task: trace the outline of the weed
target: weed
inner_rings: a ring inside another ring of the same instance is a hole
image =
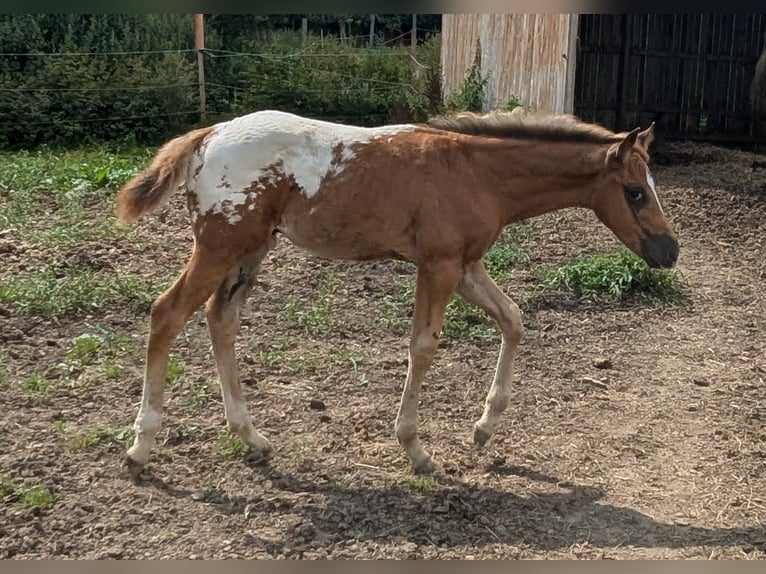
[[[22,487],[16,489],[17,504],[29,508],[45,508],[55,503],[57,497],[46,485],[39,484],[28,487]]]
[[[43,509],[55,503],[58,497],[46,486],[42,484],[24,485],[17,485],[5,474],[0,477],[0,502],[8,502],[17,506],[22,506],[28,508],[34,508]]]
[[[124,367],[115,363],[106,363],[103,367],[104,376],[110,380],[116,380],[120,378],[125,370]]]
[[[172,388],[177,386],[180,384],[181,378],[184,372],[184,364],[178,356],[174,354],[170,354],[166,370],[166,378],[168,385]]]
[[[367,358],[359,351],[351,349],[347,349],[342,351],[334,352],[330,354],[330,360],[337,365],[342,366],[350,364],[352,368],[356,379],[360,385],[364,386],[368,384],[368,379],[365,373],[360,370],[360,365],[368,364],[369,362]]]
[[[504,283],[510,280],[513,266],[522,263],[528,262],[530,258],[528,250],[531,239],[531,227],[525,224],[507,227],[500,237],[484,256],[483,262],[490,276],[498,283]]]
[[[131,444],[133,437],[133,428],[127,427],[115,428],[101,427],[88,430],[73,437],[66,441],[70,448],[78,450],[85,450],[104,445],[111,448],[118,448],[127,449]]]
[[[329,270],[323,276],[319,283],[319,291],[317,299],[311,306],[307,306],[304,302],[294,296],[289,296],[286,301],[281,313],[283,317],[295,325],[305,330],[308,335],[320,337],[329,334],[337,326],[332,313],[332,301],[341,280],[336,272]]]
[[[495,326],[482,310],[467,302],[462,298],[456,295],[450,301],[445,311],[442,335],[447,338],[454,339],[479,340],[488,340],[495,336],[496,332]]]
[[[52,384],[47,378],[40,374],[34,374],[22,380],[19,385],[22,393],[33,398],[41,399],[48,398]]]
[[[219,447],[223,455],[228,458],[235,458],[241,456],[248,452],[248,447],[238,436],[234,435],[229,432],[224,430],[219,433],[218,438]]]
[[[286,351],[293,347],[295,343],[293,339],[289,337],[283,340],[270,343],[267,349],[259,351],[259,359],[262,365],[268,367],[274,367],[283,365],[287,362]]]
[[[83,333],[72,340],[72,347],[68,354],[68,357],[83,364],[91,364],[96,358],[104,345],[104,339],[97,335],[90,333]]]
[[[682,298],[678,276],[671,271],[652,269],[640,258],[626,249],[622,248],[614,253],[604,254],[573,260],[556,269],[544,273],[537,289],[538,293],[562,288],[572,292],[576,297],[595,301],[603,299],[621,300],[634,295],[642,295],[646,297],[672,303],[679,303]]]
[[[129,352],[129,341],[127,337],[117,335],[109,329],[97,325],[94,329],[100,333],[87,332],[80,334],[72,340],[72,345],[68,351],[65,360],[52,366],[47,372],[49,376],[67,379],[71,385],[84,382],[90,377],[102,375],[109,379],[117,379],[125,369],[114,361],[118,358],[123,356]],[[99,369],[93,369],[97,365]]]
[[[477,40],[474,62],[466,73],[464,80],[459,90],[449,95],[446,105],[447,109],[453,111],[464,111],[481,112],[483,108],[484,98],[484,92],[489,78],[481,74],[481,46]]]
[[[405,489],[413,492],[424,493],[432,489],[435,484],[435,478],[431,475],[419,475],[421,476],[407,477],[401,480],[400,486]]]
[[[189,395],[186,401],[189,406],[200,407],[207,405],[213,396],[212,392],[209,385],[206,381],[193,381],[188,385],[189,389]]]
[[[512,95],[507,102],[505,107],[505,111],[512,111],[517,108],[522,106],[522,104],[518,97],[514,95]]]

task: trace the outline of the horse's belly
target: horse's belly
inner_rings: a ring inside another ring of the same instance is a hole
[[[301,221],[286,221],[277,227],[278,231],[298,247],[318,256],[333,259],[366,260],[385,258],[390,257],[401,258],[405,255],[399,252],[395,246],[370,235],[363,230],[348,225],[330,226],[319,220],[312,220],[308,218]]]

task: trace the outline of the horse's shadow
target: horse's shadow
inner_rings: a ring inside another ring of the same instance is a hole
[[[491,466],[487,470],[497,476],[518,476],[534,481],[560,485],[560,492],[538,492],[523,496],[476,484],[470,484],[442,475],[437,476],[434,482],[413,479],[409,485],[397,484],[387,487],[348,486],[338,482],[314,482],[261,465],[252,465],[253,471],[272,483],[274,491],[252,499],[224,494],[206,502],[226,514],[285,511],[302,516],[302,525],[298,531],[288,531],[279,545],[294,546],[312,541],[323,545],[338,543],[352,539],[383,541],[394,539],[446,547],[479,546],[498,543],[523,545],[540,550],[559,550],[586,543],[593,547],[612,548],[620,546],[643,548],[673,548],[742,546],[746,551],[755,550],[766,551],[766,527],[762,525],[727,528],[712,528],[659,521],[636,510],[603,502],[605,493],[599,488],[575,485],[521,466]],[[309,503],[291,502],[287,493],[302,494],[310,499]],[[177,489],[174,495],[184,497],[189,493]]]

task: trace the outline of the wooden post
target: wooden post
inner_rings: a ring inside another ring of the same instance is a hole
[[[195,48],[197,52],[198,76],[200,104],[200,119],[202,122],[206,121],[206,95],[205,88],[204,65],[204,14],[195,14]]]
[[[369,47],[372,48],[374,43],[374,38],[375,18],[375,14],[371,14],[370,17],[370,21],[369,42]]]
[[[417,14],[412,14],[412,22],[410,38],[410,47],[412,60],[411,64],[412,76],[416,86],[419,80],[421,72],[420,66],[418,64],[416,59],[417,45]]]
[[[302,18],[302,46],[306,47],[305,46],[307,42],[308,25],[308,21],[306,17]]]

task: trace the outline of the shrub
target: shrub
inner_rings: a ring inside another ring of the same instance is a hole
[[[643,260],[623,247],[615,253],[598,255],[574,260],[544,274],[540,286],[542,291],[562,288],[572,292],[576,297],[591,300],[609,299],[620,300],[633,295],[641,295],[656,299],[672,302],[680,301],[681,297],[678,275],[671,271],[649,268]]]

